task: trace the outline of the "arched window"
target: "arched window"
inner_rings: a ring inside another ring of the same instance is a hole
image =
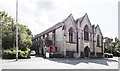
[[[89,31],[88,33],[89,30],[87,24],[84,28],[84,40],[89,41]]]
[[[73,42],[73,31],[72,26],[69,30],[69,42]]]
[[[97,47],[101,46],[100,45],[100,38],[98,34],[97,36]]]

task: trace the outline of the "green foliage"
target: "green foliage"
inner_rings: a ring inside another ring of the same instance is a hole
[[[7,55],[11,55],[13,56],[14,59],[14,56],[12,55],[14,55],[13,51],[14,52],[13,50],[15,50],[16,44],[16,24],[14,24],[14,20],[11,16],[7,16],[9,15],[4,11],[0,11],[0,19],[2,27],[2,46],[3,50],[7,50],[5,49],[10,50],[12,51],[7,52],[7,54],[6,53],[5,51],[6,56]],[[26,51],[30,48],[32,44],[31,37],[32,32],[31,32],[29,28],[28,30],[28,27],[24,25],[20,24],[18,24],[18,44],[19,50],[22,50],[18,53],[20,53],[20,56],[24,57],[23,56],[26,54],[28,53],[23,51]]]
[[[109,53],[104,53],[104,57],[111,58],[113,58],[113,54]]]
[[[120,42],[117,42],[113,50],[114,57],[115,56],[120,56]]]
[[[105,52],[111,53],[111,48],[113,47],[112,43],[113,39],[106,37],[104,37],[105,42],[104,43]]]
[[[105,48],[104,52],[107,53],[113,53],[114,56],[120,56],[120,42],[115,36],[115,42],[112,41],[114,40],[107,37],[104,37],[105,42],[104,43],[104,50]]]
[[[64,53],[50,53],[49,56],[50,54],[50,58],[64,58]]]
[[[31,48],[31,50],[39,50],[39,48],[40,47],[43,47],[43,40],[42,39],[38,39],[38,41],[33,41]],[[39,46],[39,47],[38,47],[38,46]]]
[[[16,44],[15,45],[16,41],[16,24],[14,24],[14,21],[12,17],[11,19],[10,15],[9,17],[7,13],[3,11],[3,13],[2,11],[0,16],[1,18],[0,22],[1,20],[2,28],[2,48],[4,49],[8,49],[15,48]],[[30,48],[32,44],[31,37],[31,32],[29,28],[28,30],[28,27],[24,25],[20,24],[18,24],[18,43],[19,49],[23,51],[27,50],[27,48]]]
[[[11,50],[13,51],[9,50],[4,50],[4,51],[2,55],[3,58],[6,59],[15,59],[16,57],[16,50]],[[18,57],[19,59],[23,59],[30,58],[29,51],[29,50],[24,51],[18,50]]]

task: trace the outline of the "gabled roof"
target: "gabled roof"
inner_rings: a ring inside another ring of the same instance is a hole
[[[73,21],[75,22],[74,18],[73,17],[71,13],[67,18],[62,21],[63,24],[68,18],[72,17]]]
[[[92,26],[88,16],[86,12],[82,19],[80,23],[81,25],[81,23],[86,16],[88,20],[91,26]]]
[[[97,27],[102,35],[102,33],[101,30],[98,24],[97,25],[95,28],[96,31]]]
[[[38,34],[34,37],[31,39],[33,40],[39,37],[52,31],[58,28],[62,27],[62,23],[66,22],[67,19],[71,17],[72,17],[72,20],[77,23],[79,21],[80,21],[80,25],[83,20],[85,16],[87,16],[89,23],[90,21],[87,14],[86,12],[85,15],[75,20],[74,19],[71,13],[67,18],[62,21],[58,23],[46,30],[39,34]],[[91,26],[91,23],[90,24]]]
[[[62,23],[60,22],[55,25],[46,30],[32,38],[33,39],[40,37],[40,36],[50,32],[60,27],[62,27]]]
[[[41,33],[36,35],[36,36],[32,38],[33,40],[41,36],[42,35],[43,35],[52,31],[58,28],[62,27],[62,23],[64,23],[68,18],[72,17],[73,21],[75,21],[71,13],[68,17],[61,22],[58,23],[46,30]]]
[[[91,26],[91,23],[88,17],[87,13],[85,13],[85,15],[77,19],[76,20],[76,24],[79,20],[80,24],[80,27],[82,22],[84,19],[86,15]]]
[[[79,20],[81,22],[83,18],[83,16],[75,20],[76,24]]]

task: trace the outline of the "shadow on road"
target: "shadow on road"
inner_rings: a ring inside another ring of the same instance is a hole
[[[62,59],[56,58],[49,58],[48,60],[54,61],[60,63],[64,63],[74,65],[81,63],[87,63],[85,64],[93,63],[100,64],[108,66],[108,63],[106,62],[119,62],[117,60],[109,59],[103,59],[105,58],[101,59],[89,59],[91,58],[85,59],[64,59],[60,58]]]

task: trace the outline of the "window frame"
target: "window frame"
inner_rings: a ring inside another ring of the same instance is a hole
[[[89,29],[87,25],[85,25],[84,30],[84,41],[89,41]]]
[[[100,47],[100,37],[101,36],[97,35],[97,47]]]
[[[70,27],[69,32],[69,43],[73,43],[73,29],[74,28]]]

